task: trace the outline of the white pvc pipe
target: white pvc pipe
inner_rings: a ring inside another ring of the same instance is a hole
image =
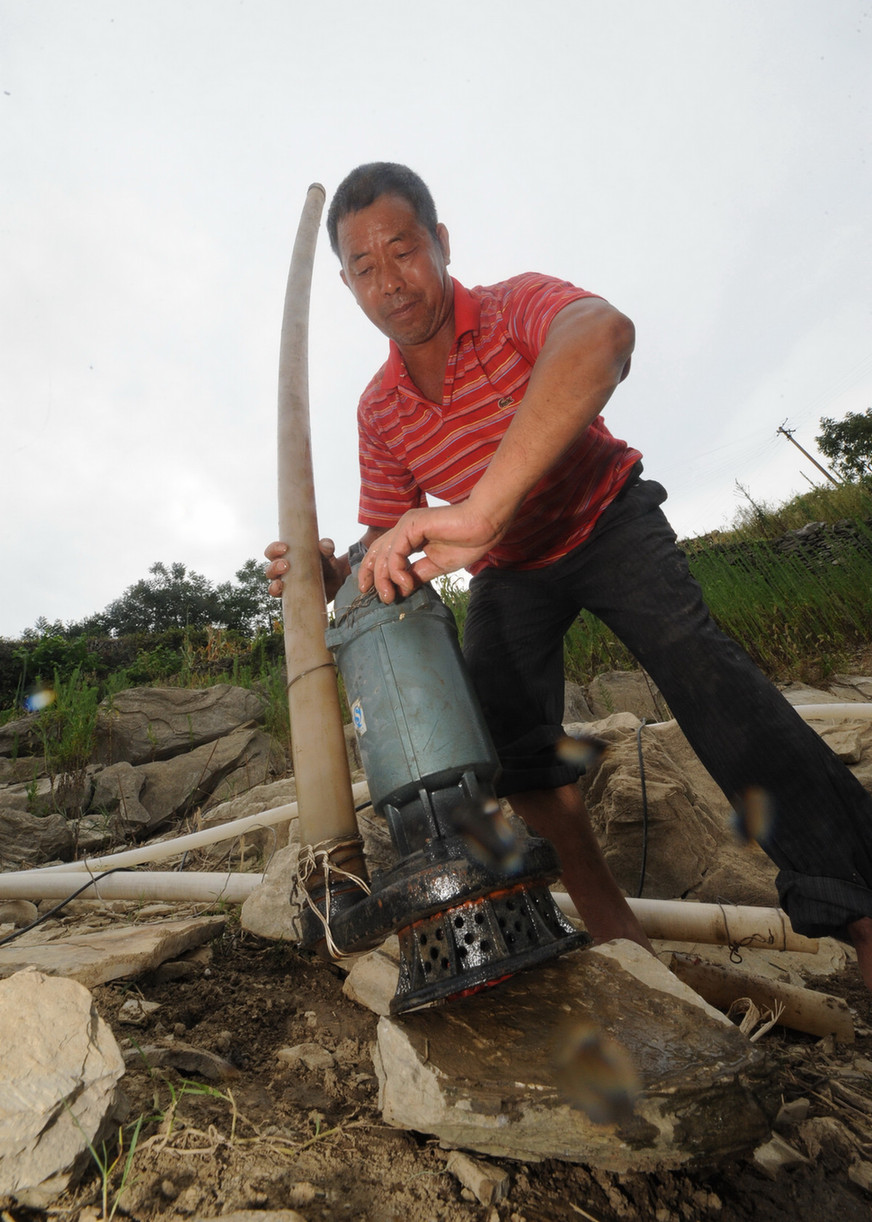
[[[786,914],[778,909],[690,903],[685,901],[629,899],[628,903],[648,936],[660,940],[728,945],[752,939],[751,944],[773,949],[816,952],[819,942],[794,933]],[[109,900],[188,902],[212,902],[221,898],[230,903],[242,903],[263,880],[263,873],[192,872],[141,872],[113,875],[91,884],[83,896]],[[54,874],[0,874],[0,900],[25,899],[33,901],[69,897],[83,885],[81,872],[68,871]],[[578,917],[577,911],[566,893],[554,892],[555,902],[568,916]]]
[[[179,856],[186,852],[238,837],[249,831],[288,822],[298,817],[298,803],[292,803],[170,840],[102,856],[39,869],[17,872],[18,877],[32,877],[74,872],[95,872],[114,867],[130,867],[143,864],[152,864]],[[364,782],[359,782],[352,786],[353,802],[358,803],[368,796],[368,785]],[[8,876],[0,874],[0,880]]]
[[[872,702],[846,702],[842,703],[831,703],[800,705],[793,706],[796,712],[806,720],[854,718],[865,720],[872,720]]]
[[[746,944],[759,947],[815,953],[819,945],[817,940],[795,933],[785,912],[776,908],[698,903],[684,901],[629,898],[628,903],[648,937],[664,941],[696,942],[720,945]],[[555,902],[566,915],[577,918],[579,914],[566,892],[554,892]]]
[[[184,902],[212,902],[220,899],[232,903],[242,903],[263,880],[261,873],[240,874],[207,872],[142,872],[112,875],[93,883],[76,898],[111,900]],[[81,873],[71,871],[49,875],[0,874],[0,899],[28,899],[35,902],[45,899],[61,899],[72,895],[85,884]]]

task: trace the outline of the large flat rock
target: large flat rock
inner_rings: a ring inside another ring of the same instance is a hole
[[[218,936],[226,923],[226,917],[202,917],[135,926],[125,925],[88,934],[73,935],[46,942],[24,944],[17,942],[0,948],[0,978],[9,976],[26,967],[34,967],[47,975],[71,978],[88,988],[116,979],[140,975]]]
[[[376,1060],[383,1117],[390,1125],[435,1135],[445,1143],[490,1155],[530,1161],[556,1157],[614,1171],[640,1171],[712,1163],[737,1152],[751,1149],[767,1138],[778,1091],[770,1083],[764,1054],[721,1015],[684,986],[659,961],[632,944],[620,941],[592,951],[576,952],[466,999],[399,1018],[380,1018]],[[639,1084],[631,1112],[615,1108],[615,1120],[602,1124],[590,1118],[620,1096],[620,1055],[615,1060],[614,1045],[626,1054]]]

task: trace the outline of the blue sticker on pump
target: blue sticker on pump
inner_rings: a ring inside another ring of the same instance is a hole
[[[366,731],[366,724],[362,706],[360,700],[355,700],[351,708],[352,721],[356,732],[358,736],[363,735]]]

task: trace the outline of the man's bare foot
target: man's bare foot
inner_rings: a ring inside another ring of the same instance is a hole
[[[858,966],[863,980],[867,987],[872,991],[872,918],[864,917],[847,925],[847,931],[855,948],[858,959]]]

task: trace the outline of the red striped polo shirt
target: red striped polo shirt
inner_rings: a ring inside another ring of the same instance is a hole
[[[556,313],[573,301],[595,295],[563,281],[533,273],[518,276],[496,285],[468,290],[454,280],[455,345],[447,364],[442,403],[427,400],[410,379],[398,347],[392,342],[389,358],[364,391],[358,411],[361,484],[359,521],[367,527],[390,528],[406,510],[426,506],[426,494],[454,504],[465,499],[484,472],[523,398],[534,363]],[[475,573],[488,566],[528,569],[542,567],[565,555],[590,534],[599,515],[615,498],[641,453],[611,435],[599,416],[528,496],[500,543],[469,570]]]

